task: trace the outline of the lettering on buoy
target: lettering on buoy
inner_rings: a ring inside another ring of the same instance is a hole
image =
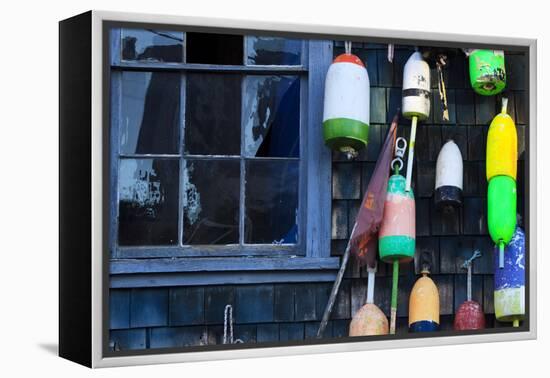
[[[506,75],[504,59],[504,52],[500,50],[485,50],[475,49],[469,51],[469,65],[470,83],[475,92],[481,95],[490,96],[502,92],[506,85]]]

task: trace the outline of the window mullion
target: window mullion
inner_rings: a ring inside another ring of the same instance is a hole
[[[239,245],[244,246],[245,214],[245,185],[246,181],[245,172],[244,145],[245,141],[244,134],[244,121],[245,87],[244,83],[246,75],[242,75],[241,84],[241,124],[240,131],[241,135],[240,142],[240,182],[239,217]],[[246,54],[246,38],[242,38],[245,44],[244,50]]]
[[[110,246],[112,257],[117,259],[118,255],[118,221],[119,217],[118,194],[118,178],[120,146],[119,140],[122,96],[122,72],[111,72],[111,113],[110,152],[110,157],[111,161],[110,166],[110,174],[111,178],[110,187]]]
[[[178,216],[178,246],[182,247],[183,245],[184,212],[183,210],[185,191],[183,178],[185,166],[184,152],[185,134],[185,108],[186,103],[185,99],[186,91],[186,78],[185,74],[181,74],[180,97],[180,119],[179,126],[180,124],[179,146],[178,150],[179,152],[179,198],[178,205],[179,203]]]

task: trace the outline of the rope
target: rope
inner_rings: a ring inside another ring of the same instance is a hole
[[[233,323],[233,312],[232,305],[225,305],[224,314],[224,327],[223,344],[231,344],[244,343],[241,339],[234,340]],[[229,330],[229,338],[228,335],[228,328]]]
[[[438,60],[436,64],[438,76],[438,90],[440,97],[442,108],[443,115],[442,117],[444,121],[449,121],[449,115],[447,99],[446,88],[444,80],[443,70],[442,67],[446,66],[446,61],[442,60]]]

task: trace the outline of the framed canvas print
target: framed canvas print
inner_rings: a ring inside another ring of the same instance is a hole
[[[60,356],[88,366],[96,367],[387,348],[528,339],[536,337],[536,159],[536,40],[255,22],[92,11],[60,22]]]

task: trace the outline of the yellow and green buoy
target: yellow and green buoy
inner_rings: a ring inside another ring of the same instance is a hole
[[[516,185],[517,163],[517,132],[513,120],[507,113],[507,99],[503,98],[502,111],[493,120],[490,126],[487,139],[487,153],[486,168],[488,184],[487,204],[488,208],[488,227],[490,236],[499,249],[499,267],[504,268],[504,253],[505,247],[512,238],[516,225],[517,190]]]

